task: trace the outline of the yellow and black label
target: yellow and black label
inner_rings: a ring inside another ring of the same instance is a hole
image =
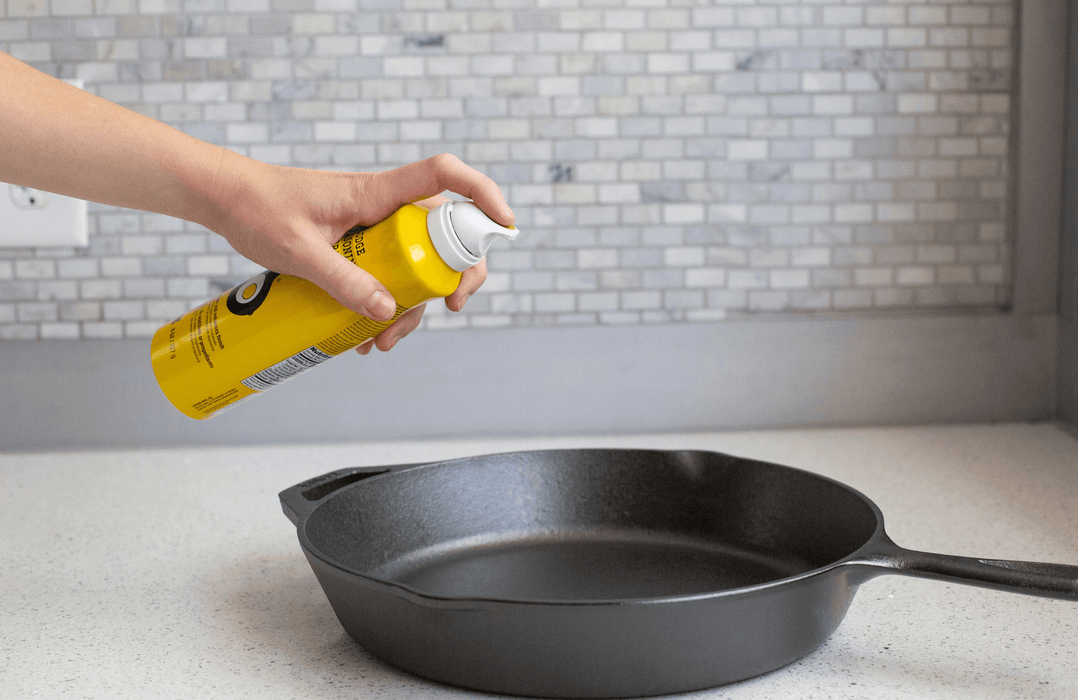
[[[380,334],[406,310],[434,298],[448,296],[459,284],[461,275],[443,262],[434,249],[425,227],[426,208],[409,204],[386,220],[366,229],[354,229],[333,247],[379,280],[398,301],[396,313],[389,322],[377,322],[344,308],[314,284],[294,276],[265,271],[158,329],[151,342],[151,364],[160,387],[176,408],[192,418],[204,419],[254,394],[268,390]]]
[[[272,283],[279,276],[277,272],[264,271],[230,291],[226,298],[226,305],[229,311],[237,315],[251,315],[256,311],[269,293]]]

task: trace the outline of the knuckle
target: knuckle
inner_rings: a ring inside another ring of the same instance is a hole
[[[429,161],[436,169],[444,169],[448,170],[456,166],[462,162],[454,155],[450,153],[442,153],[430,157]]]
[[[466,272],[468,285],[477,288],[487,281],[488,271],[484,261],[470,268]]]

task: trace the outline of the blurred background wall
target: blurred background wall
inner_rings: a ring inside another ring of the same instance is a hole
[[[0,248],[0,450],[530,434],[736,429],[773,426],[1078,419],[1078,218],[1076,205],[1075,48],[1067,49],[1076,14],[1067,0],[980,0],[881,2],[756,0],[0,0],[0,49],[104,97],[261,161],[314,168],[379,171],[445,151],[456,154],[500,183],[525,235],[491,252],[489,280],[460,315],[430,304],[421,332],[387,355],[342,359],[204,424],[184,419],[164,401],[149,370],[147,337],[161,324],[258,271],[205,229],[169,218],[91,205],[88,248]]]
[[[212,142],[271,163],[345,170],[380,170],[451,151],[500,183],[527,236],[490,256],[491,280],[460,317],[429,313],[428,328],[711,322],[755,314],[1005,308],[1011,299],[1013,111],[1016,100],[1017,1],[872,3],[531,0],[0,0],[0,48],[56,77],[82,79],[87,90]],[[243,280],[257,269],[204,229],[164,217],[93,206],[88,249],[0,249],[0,339],[143,337],[172,317]]]

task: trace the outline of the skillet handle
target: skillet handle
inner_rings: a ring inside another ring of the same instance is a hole
[[[279,497],[284,514],[298,527],[301,521],[306,519],[322,501],[341,489],[359,481],[412,465],[396,465],[398,466],[358,467],[341,469],[313,478],[291,487],[279,493]]]
[[[885,535],[861,553],[857,560],[848,563],[864,568],[867,580],[878,575],[890,573],[970,585],[1003,591],[1078,602],[1078,566],[1035,562],[980,559],[909,550],[898,546]]]

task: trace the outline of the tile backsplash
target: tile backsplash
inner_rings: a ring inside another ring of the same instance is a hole
[[[256,159],[295,166],[344,170],[380,170],[451,151],[500,183],[525,235],[516,244],[491,251],[489,281],[461,315],[431,305],[424,323],[430,328],[718,321],[753,314],[992,308],[1006,306],[1010,293],[1012,118],[1017,0],[866,2],[777,0],[0,0],[0,49],[60,78],[80,78],[91,92]],[[238,283],[258,269],[205,229],[167,217],[91,205],[88,249],[0,249],[0,339],[132,337],[149,335],[162,322]]]

